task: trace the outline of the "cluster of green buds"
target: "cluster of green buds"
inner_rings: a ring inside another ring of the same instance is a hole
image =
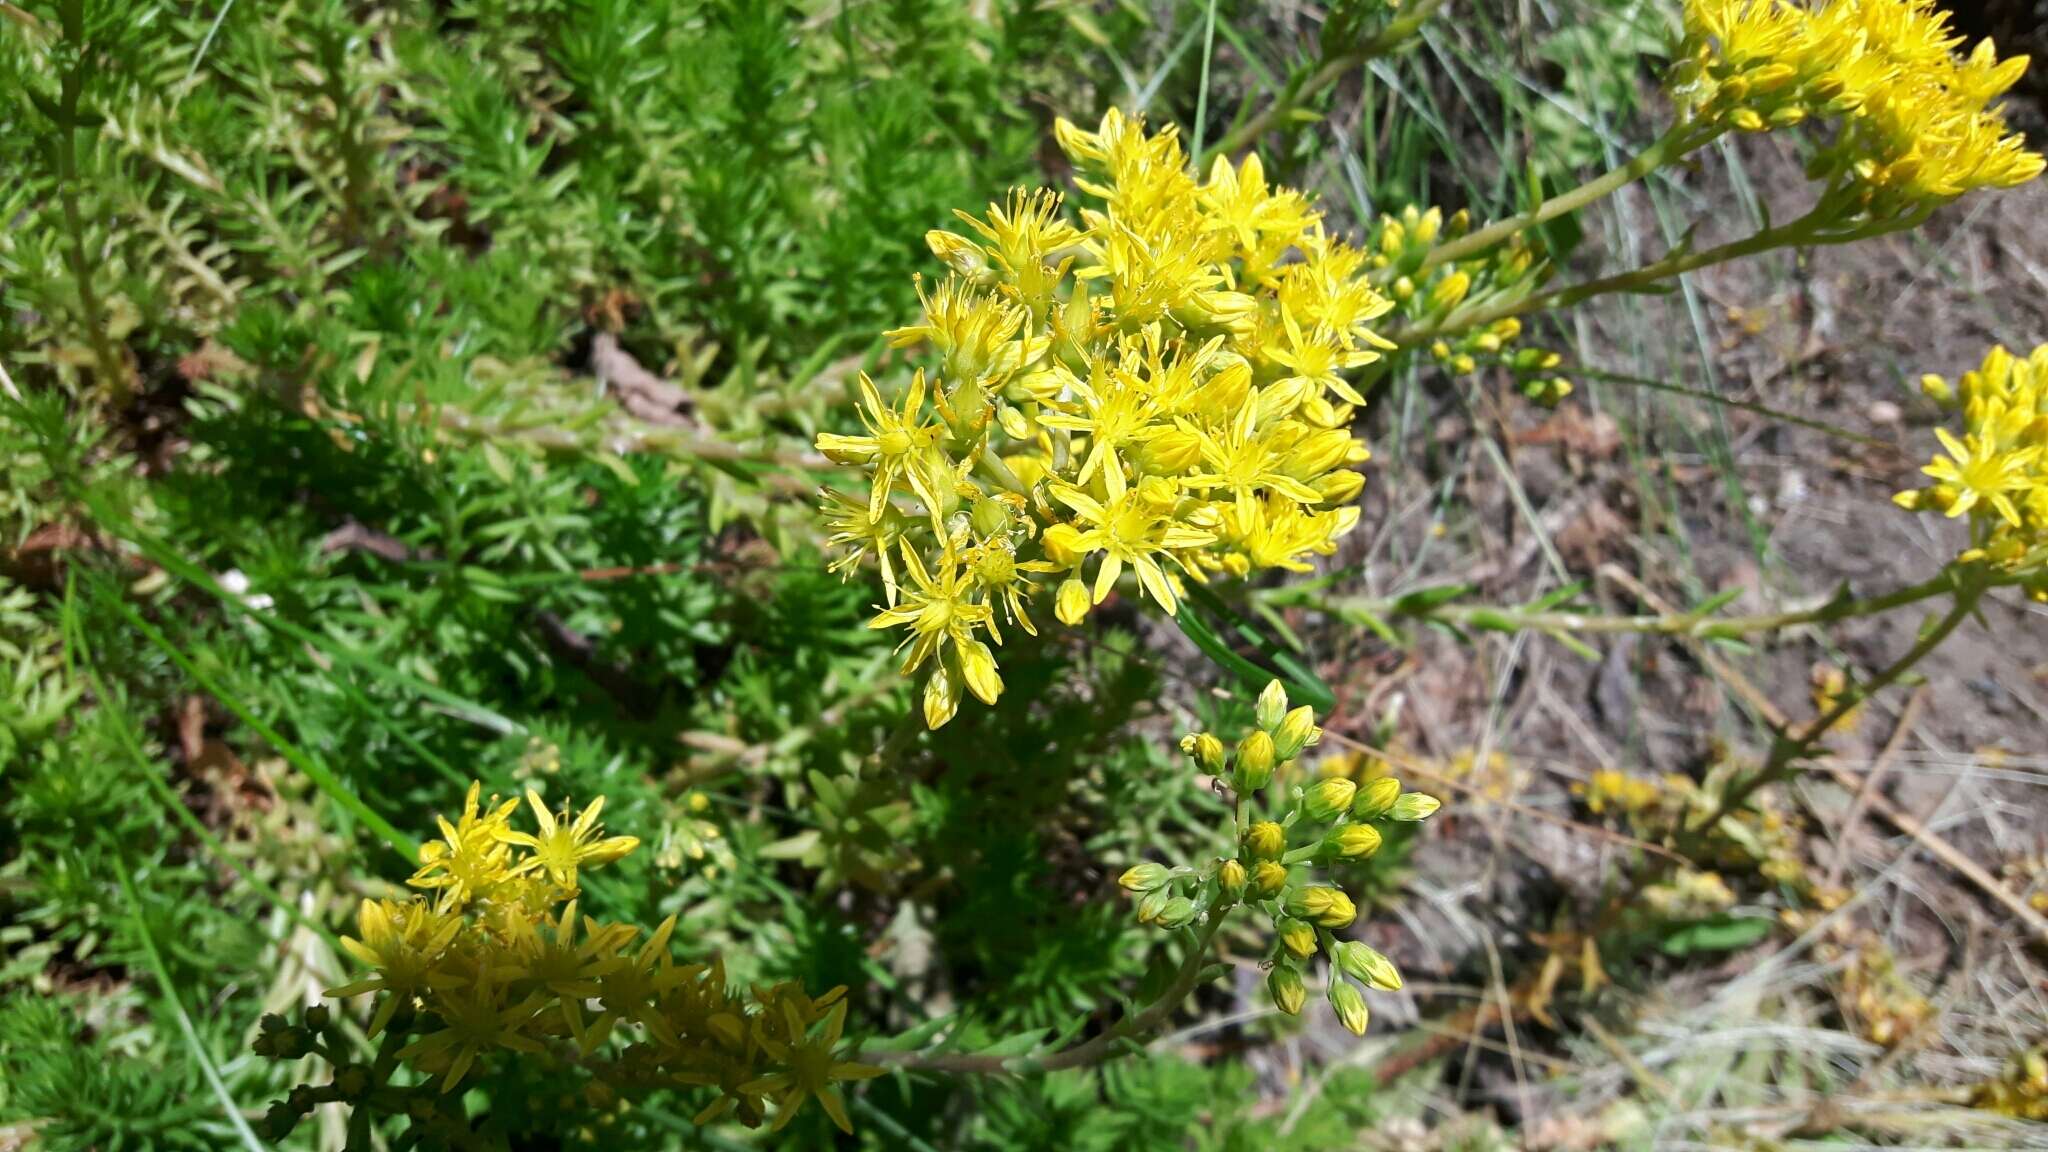
[[[1212,733],[1185,736],[1180,746],[1201,770],[1227,785],[1236,796],[1238,854],[1198,869],[1145,862],[1126,870],[1119,883],[1137,896],[1139,921],[1171,929],[1200,923],[1240,904],[1257,911],[1272,922],[1273,942],[1268,988],[1277,1006],[1288,1015],[1299,1014],[1306,1002],[1305,966],[1320,954],[1328,958],[1328,1000],[1341,1024],[1362,1036],[1369,1016],[1361,989],[1388,991],[1401,988],[1401,976],[1389,959],[1363,943],[1338,937],[1359,918],[1354,900],[1328,874],[1337,865],[1366,861],[1381,849],[1384,824],[1425,820],[1440,807],[1436,797],[1402,790],[1398,781],[1384,777],[1361,785],[1339,777],[1288,788],[1285,810],[1258,819],[1262,796],[1281,768],[1321,739],[1310,707],[1289,708],[1284,687],[1275,680],[1258,697],[1254,727],[1230,750]]]
[[[1432,261],[1432,249],[1462,236],[1468,229],[1468,214],[1462,209],[1445,221],[1437,207],[1421,211],[1411,205],[1396,216],[1382,214],[1370,240],[1375,281],[1395,304],[1395,312],[1408,328],[1443,333],[1427,346],[1432,359],[1449,373],[1466,376],[1490,365],[1511,369],[1526,396],[1560,398],[1570,390],[1569,382],[1553,373],[1560,357],[1546,349],[1514,347],[1524,328],[1513,316],[1481,325],[1460,324],[1459,317],[1522,299],[1537,287],[1543,268],[1525,239],[1518,235],[1470,260]]]
[[[1573,386],[1568,378],[1555,372],[1563,358],[1555,350],[1531,346],[1510,348],[1523,332],[1520,319],[1510,316],[1464,331],[1450,333],[1431,342],[1428,352],[1436,362],[1453,374],[1470,374],[1483,364],[1501,367],[1511,374],[1521,395],[1534,403],[1551,408],[1571,394]]]

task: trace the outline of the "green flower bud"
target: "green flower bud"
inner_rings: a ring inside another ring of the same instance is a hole
[[[1178,929],[1191,923],[1196,917],[1197,909],[1192,900],[1183,896],[1176,896],[1167,901],[1160,911],[1156,919],[1158,926],[1168,929]]]
[[[317,1030],[325,1028],[330,1023],[330,1010],[325,1004],[316,1004],[307,1008],[304,1014],[304,1022],[306,1027]]]
[[[1342,858],[1358,860],[1369,858],[1379,850],[1382,844],[1382,836],[1375,828],[1366,824],[1348,824],[1331,832],[1323,843],[1324,849],[1334,855]]]
[[[1401,795],[1391,808],[1388,814],[1394,820],[1408,822],[1421,821],[1434,814],[1441,807],[1441,802],[1435,797],[1419,793],[1410,792]]]
[[[1001,501],[993,499],[979,499],[973,503],[970,512],[970,521],[976,533],[984,538],[1005,535],[1010,527],[1010,513]]]
[[[368,1092],[370,1085],[370,1078],[366,1070],[358,1065],[347,1065],[336,1070],[333,1077],[333,1084],[344,1100],[359,1100]]]
[[[1273,738],[1261,729],[1251,733],[1241,740],[1237,748],[1232,786],[1239,794],[1250,794],[1264,787],[1270,781],[1277,761]]]
[[[1367,1029],[1369,1014],[1364,998],[1355,985],[1342,979],[1330,981],[1329,1001],[1341,1024],[1355,1036],[1363,1036]]]
[[[1226,897],[1234,900],[1241,895],[1248,881],[1247,871],[1242,863],[1234,858],[1222,862],[1219,866],[1217,874],[1219,886]]]
[[[1349,809],[1357,789],[1352,781],[1338,776],[1320,781],[1306,791],[1303,801],[1304,812],[1313,820],[1328,821]]]
[[[1245,833],[1244,842],[1246,851],[1256,860],[1277,860],[1284,854],[1286,847],[1286,831],[1280,824],[1270,821],[1260,821],[1252,824]]]
[[[1287,712],[1274,732],[1277,757],[1282,761],[1293,760],[1303,748],[1319,743],[1322,730],[1315,725],[1313,709],[1305,705]]]
[[[1277,1007],[1287,1015],[1298,1015],[1306,1002],[1306,987],[1298,969],[1292,963],[1282,963],[1275,966],[1268,977],[1268,989]]]
[[[1288,914],[1304,919],[1318,926],[1335,930],[1347,927],[1356,920],[1356,909],[1350,898],[1342,890],[1326,886],[1305,886],[1294,891],[1284,903]]]
[[[1355,941],[1342,941],[1333,947],[1333,960],[1343,973],[1375,990],[1392,991],[1402,988],[1402,979],[1397,969],[1387,957],[1366,945]]]
[[[1286,886],[1288,875],[1286,867],[1274,861],[1263,861],[1256,864],[1252,870],[1250,881],[1250,889],[1256,898],[1270,898],[1279,894]]]
[[[1170,888],[1161,887],[1146,894],[1140,901],[1136,910],[1136,918],[1142,924],[1152,924],[1158,921],[1168,902],[1174,898]]]
[[[1258,696],[1256,707],[1256,719],[1260,728],[1271,731],[1281,723],[1288,709],[1286,690],[1280,681],[1272,680]]]
[[[1126,870],[1119,879],[1120,885],[1128,891],[1146,893],[1158,888],[1167,882],[1171,874],[1169,868],[1155,862],[1143,862]]]
[[[1180,740],[1180,750],[1193,759],[1202,770],[1212,775],[1220,775],[1225,767],[1225,750],[1220,740],[1211,733],[1190,733]]]
[[[1282,916],[1276,923],[1276,935],[1283,948],[1290,954],[1302,960],[1316,955],[1318,944],[1315,929],[1303,921],[1289,916]]]
[[[1400,794],[1400,781],[1390,777],[1382,777],[1368,782],[1360,787],[1351,809],[1353,819],[1367,822],[1379,819],[1387,814],[1394,805]]]

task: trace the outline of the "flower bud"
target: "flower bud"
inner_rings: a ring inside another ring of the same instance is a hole
[[[1060,585],[1056,595],[1055,614],[1060,621],[1069,626],[1076,626],[1083,620],[1091,608],[1091,599],[1086,585],[1080,579],[1070,577]]]
[[[1383,777],[1366,782],[1360,789],[1352,805],[1351,814],[1354,820],[1369,822],[1385,816],[1395,804],[1400,794],[1400,785],[1398,780],[1391,777]]]
[[[1040,537],[1041,546],[1048,561],[1061,568],[1071,568],[1080,562],[1082,555],[1077,546],[1080,533],[1072,524],[1060,523],[1048,527]]]
[[[1347,927],[1356,920],[1356,909],[1350,898],[1337,888],[1325,886],[1305,886],[1292,893],[1285,902],[1285,909],[1287,913],[1322,927],[1334,930]]]
[[[303,1018],[304,1023],[307,1028],[318,1030],[323,1029],[329,1024],[331,1017],[330,1009],[325,1004],[315,1004],[306,1009]]]
[[[1250,794],[1264,787],[1271,779],[1277,760],[1276,748],[1272,737],[1262,730],[1256,730],[1245,737],[1237,746],[1232,786],[1239,794]]]
[[[1371,857],[1381,848],[1382,835],[1369,824],[1348,824],[1333,831],[1323,842],[1324,849],[1334,855],[1346,859],[1361,860]]]
[[[1430,306],[1433,310],[1452,308],[1464,300],[1470,289],[1471,279],[1467,273],[1459,271],[1444,277],[1433,286],[1429,298]]]
[[[1358,496],[1365,483],[1365,475],[1355,470],[1344,469],[1331,472],[1319,478],[1311,484],[1326,504],[1346,504]]]
[[[1261,861],[1252,868],[1250,883],[1250,890],[1256,898],[1270,898],[1279,894],[1285,887],[1288,876],[1287,868],[1275,861]]]
[[[1288,707],[1287,693],[1281,682],[1277,679],[1269,682],[1259,695],[1256,706],[1256,720],[1259,727],[1270,732],[1282,722]]]
[[[1442,217],[1440,209],[1433,207],[1421,215],[1419,223],[1414,232],[1415,240],[1422,245],[1431,245],[1440,232]]]
[[[970,281],[983,276],[989,271],[987,257],[980,246],[965,238],[945,230],[931,230],[926,233],[926,243],[933,255]]]
[[[1161,887],[1146,894],[1140,901],[1136,910],[1136,919],[1143,924],[1157,923],[1168,902],[1174,898],[1171,888]]]
[[[922,696],[922,710],[928,729],[936,730],[950,721],[956,715],[962,691],[942,664],[935,669],[927,681]]]
[[[1305,792],[1303,802],[1304,813],[1310,818],[1319,821],[1329,821],[1349,809],[1357,789],[1352,781],[1339,777],[1323,779]]]
[[[1162,886],[1170,879],[1171,873],[1166,866],[1148,861],[1133,866],[1125,871],[1119,878],[1119,883],[1125,890],[1141,893],[1149,892]]]
[[[337,1068],[333,1074],[332,1083],[343,1099],[354,1101],[359,1100],[366,1094],[370,1086],[369,1073],[359,1065],[349,1064]]]
[[[968,689],[985,704],[994,705],[1000,696],[1003,686],[992,651],[984,642],[968,641],[957,645],[960,657],[963,678]]]
[[[1318,946],[1315,929],[1301,920],[1283,915],[1276,923],[1276,934],[1283,948],[1297,958],[1306,959],[1315,955]]]
[[[1355,1036],[1363,1036],[1367,1029],[1369,1014],[1363,995],[1354,984],[1344,980],[1332,980],[1329,989],[1329,1001],[1341,1024]]]
[[[1156,922],[1160,927],[1171,930],[1185,927],[1196,918],[1197,908],[1189,898],[1182,896],[1177,896],[1168,900],[1157,915]]]
[[[1284,828],[1280,824],[1270,821],[1261,821],[1251,824],[1244,837],[1245,850],[1253,859],[1262,861],[1279,859],[1285,853],[1286,835]]]
[[[1227,898],[1235,900],[1244,892],[1248,879],[1247,872],[1243,864],[1236,858],[1222,861],[1218,868],[1217,876],[1220,889]]]
[[[1196,434],[1178,429],[1172,429],[1150,439],[1136,452],[1136,459],[1141,468],[1154,475],[1178,475],[1192,470],[1201,461],[1201,441]]]
[[[1194,760],[1201,770],[1212,775],[1220,775],[1225,767],[1225,750],[1220,740],[1211,734],[1205,732],[1188,734],[1181,739],[1180,746],[1182,752]]]
[[[1343,973],[1375,990],[1392,991],[1402,988],[1402,979],[1397,969],[1387,957],[1366,945],[1355,941],[1337,942],[1332,951],[1334,962]]]
[[[1388,814],[1394,820],[1408,822],[1420,821],[1428,818],[1440,808],[1441,802],[1435,797],[1420,793],[1410,792],[1401,795],[1391,808]]]
[[[1298,1015],[1305,1004],[1306,988],[1299,970],[1289,962],[1275,965],[1268,978],[1268,989],[1277,1007],[1285,1014]]]
[[[1320,741],[1321,729],[1315,725],[1313,709],[1304,704],[1288,711],[1274,732],[1274,741],[1276,748],[1276,756],[1283,761],[1294,759],[1304,747],[1312,746]]]

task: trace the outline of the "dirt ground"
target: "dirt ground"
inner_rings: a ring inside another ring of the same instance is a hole
[[[2048,182],[1950,205],[1923,231],[1793,257],[1785,253],[1699,272],[1689,295],[1600,301],[1576,319],[1569,362],[1717,393],[1818,421],[1857,440],[1687,398],[1591,380],[1554,413],[1511,399],[1467,404],[1436,397],[1426,451],[1377,453],[1364,525],[1336,561],[1364,568],[1355,592],[1469,581],[1487,603],[1520,603],[1573,580],[1607,613],[1653,612],[1634,585],[1683,608],[1725,588],[1742,590],[1726,612],[1765,612],[1815,605],[1843,585],[1863,596],[1926,580],[1959,548],[1957,525],[1896,509],[1890,494],[1913,483],[1932,450],[1937,409],[1918,394],[1920,374],[1960,375],[1995,342],[2023,352],[2048,338]],[[1535,957],[1560,890],[1590,903],[1609,847],[1573,827],[1572,786],[1596,768],[1699,777],[1717,757],[1757,758],[1769,742],[1744,691],[1796,722],[1812,717],[1815,669],[1833,665],[1864,676],[1908,649],[1925,614],[1922,606],[1717,652],[1720,675],[1682,642],[1654,637],[1595,638],[1592,661],[1543,638],[1487,636],[1476,646],[1433,636],[1405,659],[1366,638],[1331,634],[1328,667],[1342,680],[1339,728],[1361,737],[1395,710],[1394,742],[1435,763],[1476,762],[1466,812],[1418,863],[1429,906],[1378,943],[1439,980],[1499,981],[1501,953]],[[1992,874],[2048,845],[2048,608],[2006,593],[1923,663],[1924,688],[1900,684],[1871,702],[1855,727],[1832,741],[1833,765],[1889,802]],[[1993,1074],[2005,1055],[2048,1034],[2044,971],[2012,914],[1841,786],[1812,779],[1801,785],[1812,865],[1865,895],[1849,924],[1872,929],[1916,988],[1943,1001],[1934,1025],[1897,1068],[1911,1083],[1953,1084]],[[1584,1115],[1576,1090],[1528,1090],[1523,1063],[1475,1050],[1445,1075],[1462,1103],[1545,1124]],[[1581,270],[1620,267],[1619,246],[1658,253],[1649,201],[1640,189],[1624,192],[1578,260]],[[1794,158],[1764,142],[1740,152],[1748,181],[1788,219],[1806,193]],[[1705,211],[1702,246],[1748,230],[1729,181],[1702,172],[1688,193]],[[1690,970],[1658,993],[1688,1010],[1725,1003],[1733,973]],[[1586,1041],[1527,1025],[1497,1041],[1558,1054]],[[1479,425],[1498,438],[1522,490],[1472,441]],[[1447,482],[1462,512],[1436,516]],[[1810,999],[1827,1002],[1833,978],[1816,979]],[[1398,417],[1378,414],[1377,445]]]

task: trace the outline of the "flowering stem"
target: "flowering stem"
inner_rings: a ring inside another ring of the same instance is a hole
[[[1333,85],[1353,69],[1389,53],[1414,36],[1423,24],[1447,0],[1420,0],[1409,13],[1390,22],[1377,34],[1336,55],[1326,57],[1315,70],[1296,72],[1276,98],[1257,114],[1235,126],[1215,144],[1212,153],[1229,154],[1245,148],[1298,106]],[[1198,149],[1195,158],[1197,166],[1206,158]]]
[[[1551,289],[1519,298],[1476,303],[1450,312],[1435,321],[1395,331],[1388,339],[1407,349],[1445,333],[1465,331],[1542,309],[1567,307],[1593,297],[1616,292],[1640,292],[1691,271],[1778,248],[1846,243],[1916,227],[1928,217],[1926,210],[1844,229],[1826,227],[1840,218],[1839,208],[1824,202],[1808,214],[1787,224],[1765,229],[1743,239],[1695,252],[1683,247],[1644,267],[1587,282]]]
[[[1567,192],[1546,199],[1534,209],[1496,222],[1431,249],[1424,257],[1419,269],[1423,270],[1480,253],[1523,232],[1592,203],[1653,172],[1664,164],[1699,148],[1720,134],[1721,129],[1702,129],[1698,124],[1676,124],[1655,142],[1627,162]]]
[[[1936,624],[1925,630],[1905,654],[1855,691],[1843,695],[1834,705],[1795,735],[1781,729],[1776,734],[1764,764],[1755,772],[1726,790],[1710,814],[1695,827],[1700,833],[1712,828],[1726,815],[1737,810],[1763,786],[1790,778],[1810,754],[1814,745],[1866,698],[1891,685],[1934,650],[1970,615],[1993,582],[1979,572],[1964,569],[1959,580],[1952,582],[1953,601],[1949,610]]]
[[[1648,634],[1709,639],[1725,639],[1878,614],[1956,591],[1953,571],[1945,569],[1928,580],[1863,600],[1838,597],[1810,609],[1739,616],[1718,616],[1702,611],[1617,616],[1431,601],[1414,595],[1386,598],[1324,597],[1312,589],[1281,587],[1259,594],[1268,605],[1309,607],[1357,624],[1401,617],[1429,620],[1485,631],[1513,632],[1530,631],[1548,634]],[[2001,574],[1982,579],[1984,589],[2018,583],[2020,576]]]
[[[1046,1055],[1008,1058],[974,1053],[915,1053],[871,1052],[860,1055],[862,1061],[896,1065],[911,1070],[985,1075],[1046,1073],[1099,1064],[1119,1054],[1119,1045],[1155,1030],[1175,1012],[1201,981],[1207,967],[1211,944],[1230,911],[1226,908],[1219,911],[1197,931],[1192,947],[1166,990],[1150,1004],[1087,1041]]]
[[[54,150],[61,208],[68,240],[66,255],[76,286],[84,327],[99,371],[113,399],[124,403],[128,396],[128,376],[107,334],[103,307],[94,283],[91,259],[86,251],[84,229],[77,193],[79,179],[76,140],[79,124],[78,110],[90,53],[83,41],[83,5],[77,0],[67,0],[59,9],[64,40],[78,53],[75,60],[62,77],[55,117]]]

